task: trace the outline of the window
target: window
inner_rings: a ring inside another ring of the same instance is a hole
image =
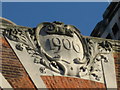
[[[112,29],[113,34],[116,35],[116,34],[119,30],[117,23],[115,23]]]

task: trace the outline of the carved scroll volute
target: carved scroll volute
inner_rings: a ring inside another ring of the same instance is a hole
[[[47,59],[44,61],[50,64],[48,65],[47,66],[47,67],[57,72],[61,73],[61,68],[64,74],[69,74],[69,70],[66,69],[69,68],[73,68],[74,66],[74,64],[78,65],[79,64],[84,64],[88,62],[89,58],[87,57],[90,57],[86,54],[88,49],[87,48],[86,43],[79,31],[74,26],[70,25],[65,25],[62,23],[58,22],[48,23],[50,22],[46,22],[39,24],[36,29],[35,35],[37,42],[37,47],[40,53],[40,54],[44,55],[45,58],[43,59]],[[44,46],[48,45],[47,46],[47,47]],[[70,59],[69,57],[70,54]],[[72,66],[73,64],[73,67]]]
[[[39,39],[39,34],[40,30],[44,27],[44,23],[42,23],[38,25],[35,32],[35,36],[37,41],[37,43],[39,47],[41,49],[41,45]],[[42,50],[39,50],[39,52],[40,51]]]

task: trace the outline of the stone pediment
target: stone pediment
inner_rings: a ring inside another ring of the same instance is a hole
[[[7,40],[16,54],[30,76],[32,78],[33,82],[35,81],[37,87],[39,87],[37,78],[35,79],[34,75],[36,75],[36,77],[48,75],[51,76],[65,76],[80,78],[94,81],[102,83],[104,83],[109,87],[117,87],[116,84],[115,69],[114,60],[112,55],[115,50],[115,45],[120,45],[115,41],[114,41],[103,39],[88,37],[81,35],[79,30],[74,26],[70,25],[65,25],[64,23],[58,22],[51,22],[53,23],[47,22],[43,22],[36,27],[34,28],[25,27],[16,25],[7,24],[3,24],[1,28],[2,29],[2,33],[3,35]],[[112,77],[111,79],[109,78]]]

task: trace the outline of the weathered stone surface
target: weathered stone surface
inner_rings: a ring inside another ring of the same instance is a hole
[[[23,65],[21,63],[12,49],[8,43],[5,39],[6,38],[0,37],[0,43],[1,41],[0,50],[0,61],[1,63],[0,70],[2,74],[6,80],[10,85],[11,87],[16,88],[36,88],[28,75],[25,70]],[[2,82],[3,85],[6,83]],[[8,87],[2,87],[5,88],[10,88]]]
[[[63,23],[59,22],[55,22],[51,23],[49,22],[45,22],[40,24],[35,28],[31,28],[14,25],[8,25],[4,24],[2,28],[3,35],[9,43],[12,48],[16,54],[34,84],[37,88],[42,87],[38,84],[41,82],[43,87],[45,87],[44,82],[41,80],[45,78],[40,79],[40,76],[62,76],[66,77],[66,76],[79,78],[97,82],[105,84],[108,88],[116,88],[116,80],[115,65],[113,56],[113,52],[119,52],[119,50],[120,42],[111,40],[95,38],[82,36],[77,28],[71,25],[66,25]]]
[[[0,73],[0,88],[13,88],[11,86],[7,81],[4,76]]]

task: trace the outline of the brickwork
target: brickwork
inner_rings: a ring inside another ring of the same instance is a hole
[[[0,68],[2,71],[3,76],[4,76],[13,88],[35,88],[35,87],[31,80],[26,72],[24,68],[17,57],[16,56],[14,52],[13,51],[10,46],[4,38],[0,37],[0,43],[1,41],[0,46],[0,60],[2,63],[2,67],[0,67]]]
[[[105,85],[104,84],[92,81],[83,79],[70,77],[56,76],[41,76],[41,77],[48,88],[105,88]]]
[[[2,70],[2,73],[3,75],[7,80],[13,88],[35,88],[35,87],[25,70],[13,51],[10,46],[5,39],[0,37],[0,61],[2,61],[2,67],[0,67],[0,70]],[[41,76],[41,77],[46,85],[48,89],[49,88],[105,88],[105,85],[104,84],[92,81],[78,78],[65,77],[59,76]],[[117,81],[118,86],[120,89],[120,53],[116,52],[115,54],[114,52],[115,65]]]
[[[115,65],[116,72],[116,76],[118,88],[120,88],[120,52],[116,52],[115,54],[114,52]]]

